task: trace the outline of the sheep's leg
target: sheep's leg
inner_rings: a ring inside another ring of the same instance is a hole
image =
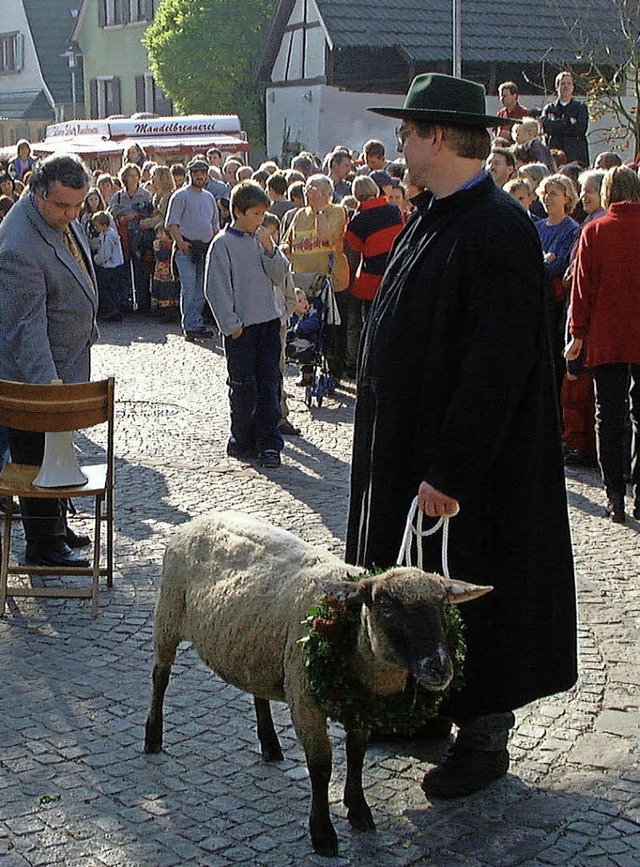
[[[153,686],[153,691],[150,709],[146,724],[145,739],[145,753],[159,753],[162,749],[163,725],[163,703],[179,641],[176,638],[175,642],[164,643],[156,648],[156,662],[154,666],[152,678]]]
[[[305,749],[312,790],[312,796],[309,825],[312,842],[315,851],[319,854],[332,857],[338,855],[338,840],[330,818],[328,798],[328,787],[331,775],[332,766],[331,757],[321,759],[317,757],[317,749],[314,749],[316,756],[313,760]]]
[[[274,727],[269,700],[254,697],[254,701],[257,723],[257,731],[258,737],[261,747],[261,754],[265,761],[278,761],[283,760],[283,755],[280,743]]]
[[[292,719],[298,738],[304,750],[311,782],[312,795],[309,822],[310,834],[314,850],[319,854],[326,856],[338,856],[338,842],[336,833],[331,821],[329,809],[328,789],[332,768],[332,755],[331,744],[326,731],[326,719],[315,704],[306,697],[300,702],[290,702]]]
[[[362,782],[363,763],[368,741],[369,733],[365,731],[347,731],[346,745],[347,767],[347,774],[344,795],[344,803],[348,811],[347,816],[351,825],[358,830],[363,831],[375,830],[375,825],[363,791]]]

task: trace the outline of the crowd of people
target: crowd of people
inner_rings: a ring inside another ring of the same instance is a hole
[[[574,97],[575,80],[570,72],[560,72],[556,78],[557,100],[545,107],[539,116],[519,103],[517,87],[510,81],[500,86],[503,108],[498,114],[518,121],[507,139],[505,128],[499,129],[486,165],[496,184],[518,200],[533,221],[541,241],[549,305],[550,334],[554,355],[556,380],[563,422],[564,461],[567,465],[600,466],[607,499],[605,511],[615,523],[626,521],[624,502],[625,479],[631,480],[634,489],[633,516],[640,517],[640,489],[636,489],[638,395],[636,385],[640,346],[636,340],[636,322],[640,323],[640,306],[636,298],[634,251],[627,226],[639,200],[636,190],[636,166],[623,166],[620,155],[607,151],[599,153],[590,165],[587,138],[588,115],[585,105]],[[604,218],[615,242],[616,266],[611,257],[590,259],[595,229],[589,228]],[[614,399],[608,382],[613,369],[617,378]],[[584,309],[585,286],[591,286],[589,306]]]
[[[361,333],[386,268],[389,251],[415,208],[415,199],[423,190],[413,182],[403,157],[390,160],[381,141],[369,139],[358,153],[338,144],[322,158],[301,151],[285,169],[271,159],[254,168],[214,147],[185,164],[162,165],[148,159],[141,142],[126,142],[123,147],[122,167],[116,176],[95,171],[78,219],[88,241],[99,292],[99,318],[120,321],[129,309],[179,319],[186,340],[212,338],[219,322],[210,301],[206,303],[205,269],[207,252],[216,234],[235,224],[231,193],[249,180],[264,192],[266,220],[271,233],[290,263],[289,292],[278,291],[283,370],[285,354],[297,361],[291,342],[298,320],[292,318],[296,301],[293,288],[303,292],[315,318],[320,278],[329,276],[337,313],[322,342],[332,380],[355,379]],[[588,115],[585,105],[574,96],[575,82],[572,72],[561,71],[555,79],[557,98],[539,111],[522,104],[514,81],[499,85],[501,126],[494,131],[490,152],[484,164],[494,183],[516,198],[534,222],[543,250],[557,387],[562,414],[566,464],[592,466],[597,460],[596,422],[602,413],[591,367],[578,358],[565,360],[570,303],[579,294],[577,258],[582,229],[606,214],[600,193],[605,173],[623,163],[613,151],[598,154],[590,167],[587,139]],[[0,222],[28,187],[36,162],[28,142],[22,139],[0,177]],[[609,514],[622,521],[625,514],[610,504],[620,502],[620,481],[607,482]],[[300,433],[289,420],[285,393],[280,400],[279,428],[287,435]],[[309,384],[309,367],[302,365],[300,385]],[[627,477],[631,466],[626,433],[625,454]]]
[[[296,288],[304,290],[313,307],[318,275],[330,275],[340,324],[328,330],[325,351],[333,378],[355,378],[361,331],[383,275],[390,248],[414,208],[412,200],[422,191],[413,184],[404,159],[389,160],[382,142],[369,139],[357,153],[339,144],[321,159],[306,151],[295,156],[287,169],[268,159],[255,170],[234,156],[226,157],[215,147],[184,164],[162,165],[148,159],[142,143],[125,142],[121,169],[116,176],[95,171],[78,219],[88,240],[99,289],[99,317],[118,322],[129,309],[180,319],[186,340],[212,338],[215,330],[205,298],[205,255],[215,234],[234,222],[230,201],[234,186],[251,179],[268,195],[268,213],[278,241],[290,262]],[[563,358],[568,305],[574,280],[580,227],[605,214],[599,195],[605,171],[623,163],[615,152],[600,152],[589,170],[586,106],[574,97],[575,79],[565,70],[556,77],[557,98],[541,111],[522,106],[515,82],[503,82],[498,89],[502,107],[497,114],[504,122],[496,131],[485,167],[495,182],[517,199],[534,219],[542,243],[550,298],[551,331],[563,417],[566,464],[592,465],[596,462],[595,401],[590,370],[574,361],[566,370]],[[26,140],[18,141],[15,156],[0,173],[0,222],[21,195],[29,192],[29,179],[37,163]],[[294,307],[291,292],[285,302],[281,295],[281,322],[287,326]],[[280,424],[287,433],[298,433],[287,419],[286,402],[283,398]]]
[[[601,153],[589,166],[586,107],[573,96],[575,81],[565,70],[556,77],[557,98],[537,116],[520,103],[514,82],[499,86],[503,109],[488,116],[482,86],[439,73],[416,76],[402,106],[370,109],[401,122],[396,132],[401,159],[389,160],[381,141],[367,140],[359,153],[339,144],[322,158],[302,151],[285,168],[270,159],[255,169],[213,148],[184,165],[154,165],[137,142],[126,146],[119,176],[89,173],[78,158],[56,155],[34,165],[23,141],[0,186],[10,205],[0,228],[0,376],[30,382],[86,379],[96,315],[118,320],[127,309],[178,311],[186,341],[211,338],[213,322],[222,335],[228,372],[230,415],[229,457],[280,467],[283,435],[300,433],[288,420],[281,379],[285,356],[300,362],[302,385],[319,329],[322,292],[331,289],[322,347],[333,382],[355,376],[357,395],[346,560],[370,568],[394,564],[412,499],[431,518],[456,516],[449,538],[450,575],[496,588],[465,616],[468,653],[464,688],[446,705],[444,723],[458,725],[457,739],[444,765],[426,774],[422,787],[429,796],[456,797],[478,790],[507,772],[507,743],[516,707],[570,687],[577,679],[575,589],[559,430],[562,409],[567,463],[600,462],[610,519],[624,523],[627,473],[634,484],[633,515],[640,519],[640,467],[637,460],[640,358],[640,262],[634,241],[640,225],[640,179],[615,153]],[[27,559],[34,564],[78,565],[62,507],[35,533],[26,503]],[[12,432],[11,448],[20,459],[37,461],[43,446]],[[423,545],[426,568],[441,571],[440,547],[429,537]],[[628,419],[633,430],[631,450],[626,439]]]

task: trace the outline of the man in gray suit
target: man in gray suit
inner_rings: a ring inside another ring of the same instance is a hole
[[[70,384],[90,379],[90,348],[98,336],[96,317],[98,301],[94,271],[87,242],[76,221],[89,185],[89,173],[80,159],[69,155],[54,155],[44,160],[32,174],[30,184],[31,195],[20,198],[0,226],[0,378],[27,383],[47,384],[56,378]],[[74,535],[66,526],[64,500],[23,499],[21,504],[26,540],[26,562],[31,565],[88,566],[90,562],[72,549],[89,543],[89,538]],[[18,463],[40,464],[43,456],[44,434],[9,430],[11,458]]]

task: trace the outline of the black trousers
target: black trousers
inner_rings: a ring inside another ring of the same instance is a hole
[[[343,376],[347,349],[347,320],[350,303],[353,299],[348,290],[333,293],[341,320],[340,325],[325,325],[324,336],[324,350],[330,375],[339,379]]]
[[[28,544],[36,546],[43,551],[57,550],[64,544],[66,531],[66,500],[60,499],[21,498],[20,503],[25,536]],[[44,433],[31,432],[9,429],[9,443],[12,461],[16,463],[38,466],[42,463],[44,451]]]
[[[634,497],[640,497],[640,467],[638,461],[638,420],[640,416],[640,366],[623,363],[613,363],[593,367],[595,394],[596,442],[599,463],[603,481],[608,496],[623,496],[626,488],[624,476],[625,430],[628,419],[630,419],[632,431],[631,446],[631,475]]]

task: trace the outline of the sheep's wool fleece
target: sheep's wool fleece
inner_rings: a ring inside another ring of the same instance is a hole
[[[156,610],[155,634],[156,646],[161,650],[164,640],[172,637],[193,642],[204,662],[228,682],[259,697],[278,700],[291,700],[292,685],[285,678],[303,683],[304,655],[298,641],[304,634],[303,621],[311,604],[322,595],[314,584],[314,578],[341,580],[346,574],[359,575],[365,570],[348,565],[326,550],[305,543],[290,533],[244,513],[227,511],[218,512],[196,519],[178,530],[165,552],[162,587]]]

